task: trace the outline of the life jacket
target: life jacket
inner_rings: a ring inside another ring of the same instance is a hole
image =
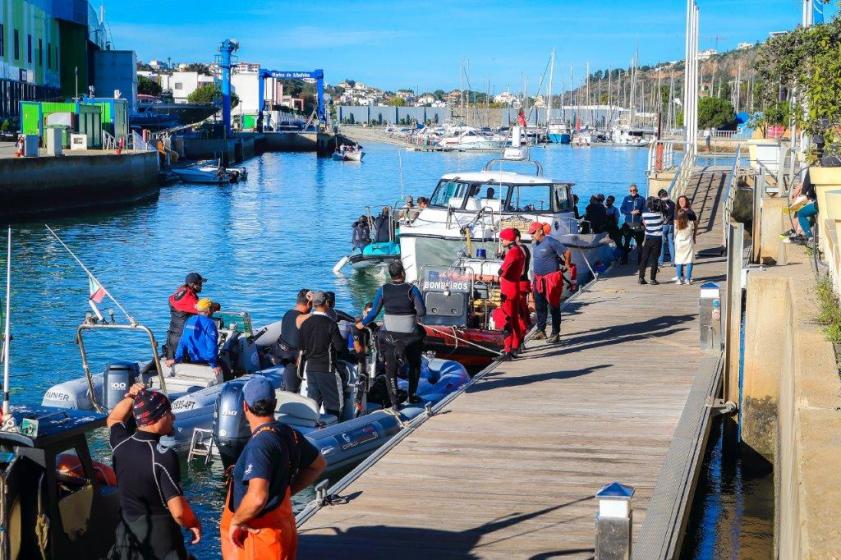
[[[169,298],[169,303],[171,318],[170,329],[175,330],[182,331],[187,319],[192,315],[196,314],[194,307],[195,303],[199,298],[193,289],[186,285],[182,285]],[[192,310],[187,310],[187,307],[192,307]],[[190,304],[184,305],[187,302],[193,302]]]
[[[411,294],[413,284],[405,283],[387,283],[382,286],[382,299],[384,310],[384,327],[386,331],[394,333],[410,333],[415,331],[417,323],[416,312]]]

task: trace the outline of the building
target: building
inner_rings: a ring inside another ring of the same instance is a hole
[[[94,53],[94,88],[97,95],[101,97],[123,98],[127,100],[129,112],[134,112],[136,107],[137,91],[136,55],[134,51],[103,50]]]
[[[710,59],[713,56],[718,54],[718,50],[712,48],[704,50],[697,52],[698,60],[703,61]]]
[[[87,0],[0,0],[0,119],[18,119],[21,101],[34,100],[61,100],[88,93],[88,86],[95,85],[95,53],[110,49],[110,39],[101,15],[91,8]],[[102,75],[106,85],[111,78]],[[111,69],[110,64],[103,65]]]
[[[172,73],[167,81],[168,87],[161,86],[172,91],[173,99],[176,103],[187,103],[189,95],[202,86],[214,83],[214,77],[209,75],[200,74],[193,71],[177,71]]]
[[[740,42],[737,47],[737,50],[745,50],[749,49],[753,47],[753,43],[747,42]]]

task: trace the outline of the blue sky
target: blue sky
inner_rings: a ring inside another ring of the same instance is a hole
[[[543,74],[552,48],[556,48],[559,79],[568,82],[571,64],[577,77],[583,76],[586,61],[592,69],[627,66],[638,47],[641,65],[684,58],[684,0],[506,0],[470,0],[425,2],[400,0],[295,2],[259,0],[145,0],[139,3],[122,0],[94,0],[95,7],[103,3],[116,48],[136,50],[140,60],[211,61],[218,45],[226,36],[240,40],[239,59],[277,70],[309,70],[323,67],[329,84],[351,78],[384,88],[450,89],[460,86],[461,63],[469,60],[469,76],[473,89],[499,91],[506,89],[521,90],[524,76],[532,93]],[[741,41],[762,41],[772,31],[791,29],[800,22],[801,0],[697,0],[701,11],[701,48],[732,49]],[[838,12],[835,6],[826,9],[829,16]]]

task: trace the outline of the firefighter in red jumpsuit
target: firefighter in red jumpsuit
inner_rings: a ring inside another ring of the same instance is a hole
[[[504,360],[512,360],[523,339],[524,334],[521,328],[520,316],[521,304],[520,283],[525,263],[525,256],[521,248],[516,245],[517,231],[513,228],[505,228],[500,233],[500,239],[506,251],[505,258],[499,271],[500,285],[502,304],[501,308],[505,319]]]

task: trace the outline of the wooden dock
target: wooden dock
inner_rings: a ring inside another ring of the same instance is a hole
[[[701,223],[693,286],[671,283],[672,267],[659,271],[660,286],[639,285],[633,266],[616,266],[564,309],[560,345],[529,342],[527,352],[518,360],[497,364],[441,413],[430,418],[344,490],[342,504],[323,507],[300,527],[299,558],[533,558],[593,558],[597,490],[614,480],[634,487],[634,537],[638,537],[656,486],[666,459],[684,409],[701,406],[689,397],[704,355],[698,348],[698,286],[705,281],[724,281],[725,259],[720,257],[721,225],[717,218],[723,203],[724,172],[697,173],[688,190]]]

